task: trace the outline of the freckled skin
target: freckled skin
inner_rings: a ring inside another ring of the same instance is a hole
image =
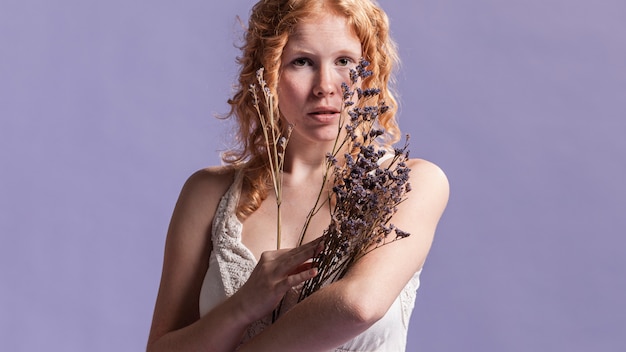
[[[324,14],[300,23],[296,31],[290,38],[285,46],[281,60],[281,73],[278,89],[279,106],[282,115],[294,128],[289,144],[309,144],[322,141],[335,141],[338,119],[343,100],[341,84],[350,81],[349,70],[355,67],[361,55],[361,43],[346,22],[345,18],[331,14]]]

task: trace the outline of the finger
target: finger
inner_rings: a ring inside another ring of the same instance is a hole
[[[287,275],[295,275],[303,271],[309,270],[317,266],[318,265],[312,262],[306,262],[304,263],[299,265],[291,272]]]
[[[312,267],[311,269],[305,270],[293,275],[289,275],[282,283],[284,286],[283,288],[285,291],[292,287],[299,285],[301,283],[314,277],[318,274],[318,270],[316,267]]]
[[[309,259],[314,257],[318,254],[323,250],[323,238],[319,238],[315,240],[301,246],[295,248],[290,251],[291,258],[295,263],[299,264]]]
[[[279,258],[283,255],[298,255],[302,253],[307,253],[313,248],[320,251],[323,249],[323,238],[320,237],[312,241],[297,247],[291,248],[282,248],[282,249],[266,251],[262,253],[262,256],[266,256],[268,260]],[[316,254],[319,252],[317,250]]]
[[[324,238],[320,237],[316,239],[299,247],[293,248],[293,253],[299,255],[308,256],[308,258],[312,258],[320,253],[324,248]]]

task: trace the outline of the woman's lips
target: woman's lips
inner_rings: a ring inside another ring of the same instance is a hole
[[[339,112],[333,111],[315,111],[317,112],[312,112],[308,114],[311,118],[320,122],[328,122],[332,120],[333,120],[339,116]]]

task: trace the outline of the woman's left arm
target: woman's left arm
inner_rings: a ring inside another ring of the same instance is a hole
[[[321,289],[294,307],[275,323],[242,347],[241,351],[258,351],[262,350],[283,351],[322,351],[331,349],[348,341],[368,328],[383,317],[407,283],[422,266],[429,251],[437,225],[448,201],[449,187],[446,175],[435,165],[425,160],[411,160],[408,164],[411,169],[410,178],[412,191],[407,194],[407,200],[400,204],[391,221],[397,227],[412,234],[406,238],[385,245],[374,250],[366,255],[353,266],[344,278]]]

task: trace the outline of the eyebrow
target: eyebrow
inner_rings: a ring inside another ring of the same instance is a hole
[[[300,55],[317,57],[319,55],[313,51],[306,48],[296,46],[287,50],[283,49],[283,53],[287,52],[291,55]],[[358,51],[351,49],[342,49],[329,53],[324,51],[324,54],[328,54],[332,56],[354,56],[358,57],[362,55],[362,50],[360,46]]]

